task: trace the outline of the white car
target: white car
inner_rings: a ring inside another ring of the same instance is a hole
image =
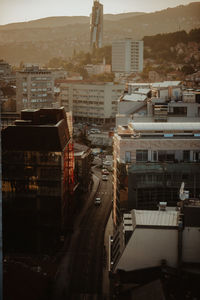
[[[95,198],[94,204],[98,206],[102,205],[101,204],[101,198],[97,197],[98,198]]]
[[[105,175],[109,175],[109,171],[106,169],[102,169],[102,174]]]
[[[104,160],[103,165],[111,166],[111,161],[105,161]]]
[[[107,181],[108,179],[109,178],[105,175],[102,175],[102,179],[103,181]]]

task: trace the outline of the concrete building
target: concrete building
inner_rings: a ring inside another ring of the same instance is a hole
[[[66,111],[72,111],[75,121],[87,121],[92,123],[96,123],[100,124],[105,123],[114,123],[118,105],[118,100],[121,94],[124,89],[124,85],[111,83],[89,82],[84,81],[79,82],[63,81],[63,83],[60,83],[60,105],[65,107]]]
[[[11,75],[12,70],[10,65],[6,62],[4,60],[0,60],[0,78],[2,77],[6,77]]]
[[[50,108],[54,107],[54,76],[51,71],[45,69],[41,69],[37,66],[31,66],[27,67],[22,71],[17,72],[16,79],[16,85],[17,89],[16,93],[17,105],[17,111],[19,112],[24,109],[33,109],[46,108]]]
[[[21,120],[16,121],[15,125],[9,126],[2,131],[2,179],[3,213],[4,247],[5,253],[9,252],[40,253],[49,253],[55,246],[72,222],[74,183],[74,161],[73,146],[68,129],[66,115],[64,109],[51,109],[25,110],[21,112]]]
[[[145,270],[161,266],[164,261],[167,267],[181,270],[179,271],[194,273],[196,272],[200,262],[200,236],[199,232],[200,224],[199,218],[200,214],[200,200],[189,199],[179,204],[178,207],[171,208],[166,206],[166,203],[160,203],[160,210],[133,210],[128,213],[123,214],[122,222],[120,226],[113,237],[111,244],[111,268],[114,273],[119,269],[125,271]]]
[[[181,182],[187,180],[192,196],[196,197],[200,192],[199,188],[200,184],[200,122],[195,122],[191,123],[187,122],[178,123],[172,122],[163,123],[153,122],[132,122],[125,126],[118,126],[118,129],[113,138],[114,171],[113,178],[114,185],[113,198],[113,216],[115,225],[120,224],[121,214],[121,210],[134,208],[143,209],[156,209],[157,204],[161,201],[169,201],[170,205],[175,205],[177,193],[180,187]]]
[[[104,73],[111,73],[111,65],[103,63],[101,64],[94,65],[92,64],[87,64],[84,68],[88,73],[89,76],[96,75]]]
[[[127,74],[141,72],[143,71],[143,41],[137,41],[127,38],[128,39],[113,41],[112,44],[112,71],[116,73],[125,73]]]
[[[137,122],[200,122],[200,93],[197,91],[184,90],[180,81],[165,81],[151,84],[139,83],[129,83],[126,88],[124,94],[120,97],[118,105],[118,113],[116,117],[116,125],[127,125],[127,123],[132,121]]]
[[[103,6],[98,0],[94,0],[93,4],[91,17],[90,22],[90,45],[91,51],[96,48],[100,48],[102,47],[103,37]]]

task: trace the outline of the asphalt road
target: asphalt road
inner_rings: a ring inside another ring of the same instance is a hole
[[[69,249],[64,258],[56,279],[57,285],[56,300],[83,299],[102,299],[102,281],[104,253],[104,233],[106,224],[111,211],[112,201],[112,173],[110,173],[108,182],[100,180],[100,184],[95,197],[101,197],[101,206],[95,206],[93,198],[73,235],[73,240]],[[95,168],[94,171],[95,175],[101,178],[101,174],[99,169]]]

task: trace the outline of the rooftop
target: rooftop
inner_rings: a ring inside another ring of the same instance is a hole
[[[142,210],[132,210],[132,216],[135,220],[136,222],[136,226],[170,226],[174,227],[178,226],[178,222],[179,212],[177,211],[167,211],[169,210],[164,211],[160,211]]]
[[[181,123],[169,122],[163,123],[165,122],[158,123],[160,122],[148,122],[144,123],[138,122],[133,122],[129,123],[129,128],[131,128],[135,131],[137,132],[146,131],[146,132],[153,131],[162,131],[160,132],[169,131],[177,131],[181,132],[186,131],[200,131],[200,123],[198,122],[192,122],[194,123],[189,122]]]
[[[130,94],[125,94],[122,99],[125,101],[131,101],[135,102],[139,101],[143,101],[147,99],[147,96],[142,94],[136,93],[132,94],[128,95]]]

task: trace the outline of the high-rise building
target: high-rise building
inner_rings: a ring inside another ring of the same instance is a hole
[[[33,252],[46,253],[55,246],[66,229],[70,224],[73,208],[74,175],[74,162],[73,145],[69,133],[65,110],[61,108],[59,109],[49,109],[25,110],[21,112],[21,120],[16,121],[15,125],[9,126],[2,131],[2,181],[3,209],[4,251]]]
[[[31,66],[27,67],[22,71],[17,72],[16,81],[16,85],[17,89],[16,93],[17,107],[17,111],[19,112],[24,109],[50,108],[54,107],[54,76],[51,71],[45,69],[41,69],[37,66]]]
[[[125,38],[127,39],[113,41],[112,46],[112,71],[118,73],[124,73],[128,74],[131,73],[142,72],[143,70],[143,41],[136,41],[129,38]]]
[[[103,35],[103,6],[98,0],[94,0],[91,17],[90,24],[90,46],[92,51],[95,48],[100,48],[102,47]]]

